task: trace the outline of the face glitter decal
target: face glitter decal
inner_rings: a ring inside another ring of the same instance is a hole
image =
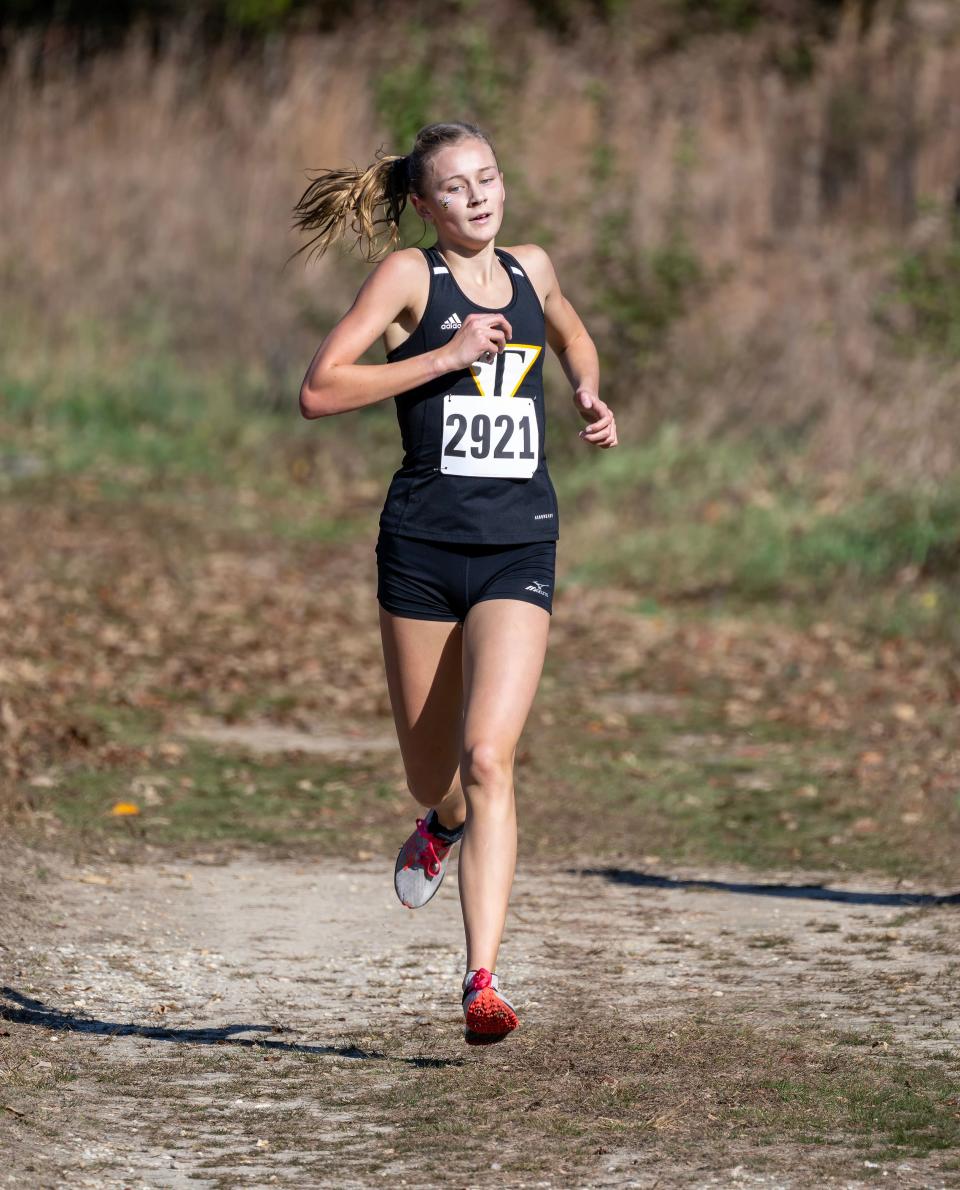
[[[452,201],[451,197],[445,195],[440,198],[440,205],[445,209],[449,206]]]

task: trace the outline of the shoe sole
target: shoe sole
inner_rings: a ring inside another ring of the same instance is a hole
[[[400,865],[398,856],[394,874],[395,878],[394,884],[395,892],[402,905],[407,909],[414,910],[421,908],[430,902],[436,894],[443,881],[446,870],[446,865],[442,870],[439,878],[433,878],[437,881],[432,886],[429,895],[426,899],[416,904],[411,904],[403,899],[397,886],[397,876],[402,869]]]
[[[472,1045],[481,1045],[494,1044],[504,1039],[519,1026],[519,1020],[515,1012],[499,998],[493,988],[485,988],[473,999],[465,1019],[465,1042]]]
[[[465,1028],[464,1035],[465,1044],[473,1046],[489,1046],[504,1041],[511,1033],[485,1034],[480,1034]]]

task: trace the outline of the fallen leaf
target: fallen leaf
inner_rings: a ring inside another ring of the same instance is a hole
[[[0,702],[0,722],[12,740],[17,740],[23,732],[23,726],[14,711],[12,705],[9,700],[5,699]]]

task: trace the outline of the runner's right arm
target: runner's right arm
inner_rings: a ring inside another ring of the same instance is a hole
[[[310,363],[300,389],[300,414],[311,420],[364,407],[409,390],[446,373],[462,369],[488,351],[500,352],[512,330],[501,314],[471,315],[446,346],[400,361],[376,365],[355,363],[405,311],[416,305],[417,287],[425,283],[422,261],[401,252],[393,254],[380,263],[361,288],[351,308],[324,339]]]

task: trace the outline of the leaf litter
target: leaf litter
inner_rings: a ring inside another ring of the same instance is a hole
[[[5,503],[0,519],[10,564],[0,574],[0,755],[4,804],[30,846],[7,839],[2,894],[5,1035],[0,1060],[18,1115],[4,1112],[22,1174],[109,1186],[137,1183],[381,1185],[383,1176],[423,1186],[477,1178],[496,1147],[502,1183],[551,1185],[864,1184],[881,1168],[906,1186],[946,1185],[957,1139],[943,1086],[956,1076],[956,908],[916,898],[949,889],[960,813],[956,661],[945,645],[873,638],[846,624],[674,608],[638,615],[635,592],[574,587],[559,593],[545,680],[519,756],[524,851],[502,966],[525,1012],[517,1044],[478,1057],[462,1050],[456,998],[462,942],[452,883],[425,924],[392,903],[388,850],[399,821],[392,802],[376,812],[349,778],[325,779],[342,801],[327,807],[330,839],[342,838],[342,822],[370,816],[366,859],[328,860],[322,834],[291,861],[245,850],[187,854],[149,834],[124,836],[124,863],[110,858],[121,836],[70,833],[61,800],[84,773],[113,775],[146,820],[190,795],[190,723],[242,733],[218,740],[226,779],[257,789],[276,745],[306,754],[305,738],[387,739],[388,712],[374,612],[372,551],[365,546],[289,543],[129,509],[33,504]],[[397,790],[396,760],[372,750],[363,775]],[[753,871],[731,861],[742,832],[775,865]],[[516,1105],[509,1135],[496,1111],[477,1111],[477,1089]],[[457,1149],[424,1150],[424,1132],[456,1135]],[[904,862],[896,879],[875,866],[894,847]],[[305,798],[325,786],[304,773],[292,785]],[[264,730],[259,761],[244,762],[252,732]],[[573,1003],[584,1027],[571,1034],[563,1013]],[[765,817],[777,824],[771,844],[756,833]],[[255,1123],[265,1110],[278,1119],[274,1132]]]

